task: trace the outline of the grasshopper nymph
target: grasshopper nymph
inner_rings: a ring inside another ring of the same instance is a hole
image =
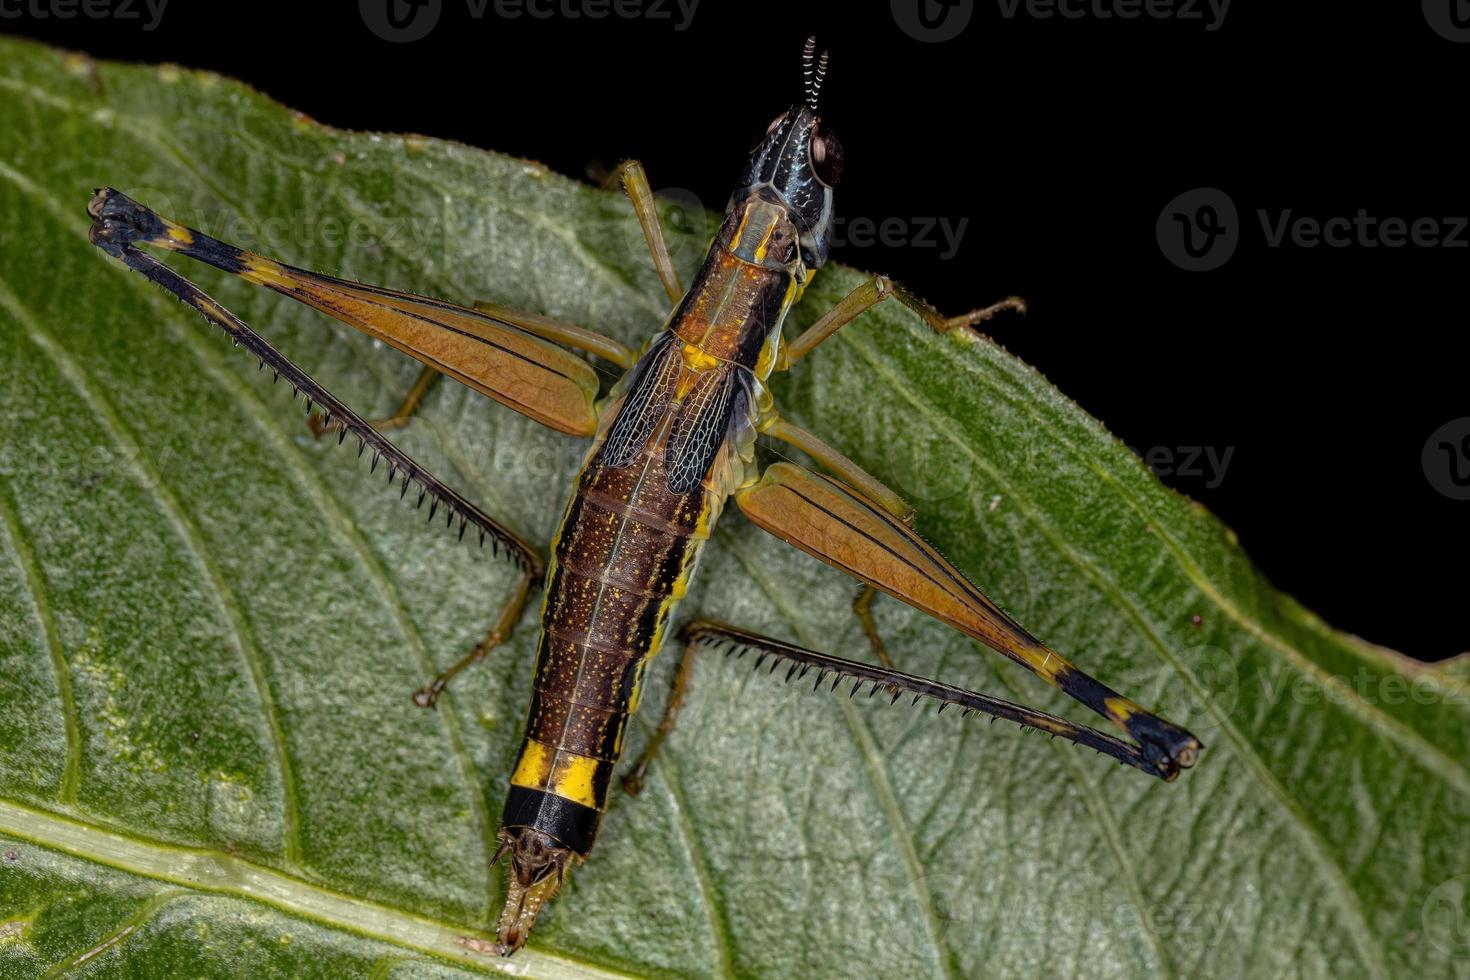
[[[508,892],[498,925],[498,951],[507,955],[525,943],[540,910],[591,851],[643,680],[727,498],[758,526],[867,584],[858,606],[881,664],[843,659],[718,623],[694,619],[678,631],[685,649],[663,722],[622,785],[635,794],[681,708],[695,652],[718,647],[788,661],[792,669],[898,697],[911,696],[1011,720],[1089,747],[1168,782],[1197,761],[1200,741],[1085,674],[1016,623],[912,530],[913,513],[902,498],[810,432],[781,417],[764,385],[773,372],[786,370],[865,310],[891,297],[939,331],[965,330],[1020,302],[1012,300],[948,319],[887,278],[871,278],[789,343],[781,337],[784,317],[829,255],[835,189],[843,170],[842,146],[818,112],[828,59],[808,40],[803,54],[804,96],[775,118],[750,156],[697,277],[686,292],[670,260],[643,168],[630,161],[619,172],[674,310],[641,353],[580,326],[498,306],[474,309],[316,274],[253,254],[162,217],[113,189],[99,190],[89,204],[95,245],[188,303],[324,410],[316,429],[356,438],[406,491],[413,485],[453,522],[506,549],[523,573],[485,640],[413,696],[430,707],[453,675],[506,639],[536,588],[544,587],[535,689],[498,834],[497,859],[509,859]],[[547,558],[411,460],[375,426],[364,420],[196,286],[138,247],[145,245],[184,254],[307,304],[422,361],[427,370],[398,415],[407,416],[437,371],[551,428],[593,439]],[[999,651],[1107,719],[1132,742],[1043,712],[894,670],[865,611],[875,590],[894,596]],[[825,476],[783,460],[760,470],[753,464],[757,433],[801,449],[831,474]],[[605,398],[593,367],[567,347],[605,359],[626,373]]]

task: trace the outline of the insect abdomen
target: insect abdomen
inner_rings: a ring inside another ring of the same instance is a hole
[[[637,708],[644,668],[659,647],[671,611],[684,593],[701,545],[707,540],[719,502],[702,484],[685,493],[671,492],[660,438],[629,465],[607,468],[595,456],[579,482],[552,556],[537,664],[536,683],[520,759],[513,775],[503,825],[537,827],[583,855],[590,851],[622,743],[627,719]]]

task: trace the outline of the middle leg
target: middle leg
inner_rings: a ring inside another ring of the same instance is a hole
[[[412,697],[414,703],[421,707],[433,708],[450,681],[465,668],[484,659],[491,650],[505,642],[510,636],[524,609],[536,576],[533,570],[527,569],[522,571],[515,589],[501,610],[485,639],[478,643],[464,656],[439,674],[429,683],[414,693]]]
[[[894,669],[894,664],[890,657],[872,612],[872,602],[879,594],[879,590],[871,584],[866,583],[853,604],[853,610],[859,621],[874,653],[883,666],[890,669]]]
[[[379,432],[403,427],[412,419],[424,397],[437,379],[442,376],[435,368],[425,366],[420,372],[411,388],[391,415],[383,418],[366,420]],[[324,415],[313,412],[307,418],[308,427],[315,437],[320,438],[338,427],[327,420]]]
[[[688,640],[687,629],[679,634],[686,641],[684,649],[677,667],[670,694],[656,731],[630,771],[620,779],[624,790],[630,796],[637,796],[642,790],[649,767],[675,726],[688,694],[692,678],[693,657],[697,646]]]

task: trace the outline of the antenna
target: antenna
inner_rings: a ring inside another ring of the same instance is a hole
[[[825,50],[821,53],[807,98],[809,108],[815,113],[817,109],[820,89],[825,79],[829,58],[829,52]]]
[[[803,76],[804,98],[809,105],[813,103],[814,96],[813,91],[813,61],[816,41],[815,36],[809,36],[805,42],[802,59],[803,63]]]

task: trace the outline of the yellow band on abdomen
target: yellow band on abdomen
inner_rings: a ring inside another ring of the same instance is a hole
[[[557,754],[547,791],[586,806],[601,810],[605,804],[605,785],[602,793],[598,791],[598,776],[600,767],[607,764],[597,759],[572,753],[562,750]]]
[[[516,767],[511,778],[511,784],[528,788],[544,788],[548,783],[555,751],[552,747],[532,739],[526,739]]]
[[[533,739],[527,739],[511,779],[511,785],[540,790],[600,810],[605,807],[607,776],[602,770],[612,768],[611,763],[554,747]]]

